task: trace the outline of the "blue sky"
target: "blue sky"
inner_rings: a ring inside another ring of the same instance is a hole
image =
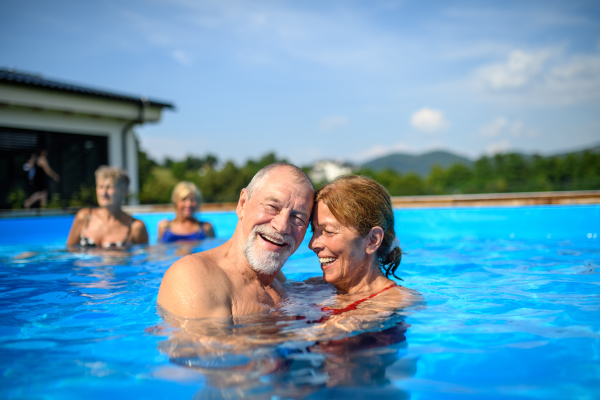
[[[600,144],[600,2],[594,1],[311,1],[237,1],[147,0],[90,2],[82,1],[4,1],[0,18],[0,66],[40,73],[46,77],[173,102],[178,110],[165,113],[161,123],[136,129],[143,148],[158,159],[210,153],[240,163],[272,151],[302,166],[318,159],[329,158],[358,162],[392,152],[419,153],[434,149],[446,149],[471,157],[511,150],[549,154]]]

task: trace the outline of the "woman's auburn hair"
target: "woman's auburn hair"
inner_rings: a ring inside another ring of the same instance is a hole
[[[197,186],[193,183],[188,181],[180,181],[174,188],[172,192],[171,198],[173,205],[187,196],[192,193],[196,199],[198,204],[198,209],[202,202],[202,196],[201,192]]]
[[[384,238],[376,254],[380,265],[384,271],[386,276],[392,275],[397,278],[395,272],[399,265],[403,254],[401,248],[394,243],[396,237],[394,227],[394,215],[390,195],[384,187],[372,179],[367,177],[354,175],[345,175],[337,178],[317,191],[315,198],[315,203],[322,201],[338,221],[346,226],[353,227],[361,236],[365,237],[373,227],[380,226],[384,232]]]

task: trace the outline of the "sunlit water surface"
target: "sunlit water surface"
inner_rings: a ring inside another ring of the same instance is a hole
[[[337,324],[326,331],[318,320],[324,315],[318,304],[332,300],[335,291],[325,286],[315,287],[293,283],[320,273],[317,257],[307,248],[308,237],[284,267],[290,299],[272,315],[252,315],[229,322],[209,320],[188,321],[182,330],[165,322],[154,304],[164,270],[189,249],[170,246],[135,247],[124,253],[70,253],[63,246],[72,218],[0,219],[0,398],[78,399],[83,398],[236,398],[279,399],[291,398],[496,399],[600,399],[600,207],[596,206],[397,210],[397,231],[406,254],[399,271],[403,285],[421,292],[427,304],[394,311],[388,310],[360,325],[357,321]],[[196,245],[192,251],[201,251],[218,245],[232,234],[237,219],[233,213],[206,213],[201,216],[215,225],[219,238]],[[156,224],[167,215],[137,215],[149,225],[152,243],[156,241]]]

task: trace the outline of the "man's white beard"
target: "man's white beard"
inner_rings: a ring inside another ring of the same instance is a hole
[[[270,275],[276,274],[281,268],[288,258],[294,252],[296,245],[295,238],[290,234],[280,234],[267,225],[259,225],[254,228],[243,248],[246,259],[253,270],[261,274]],[[257,246],[258,235],[259,233],[284,241],[287,245],[283,252],[274,252],[261,249]]]

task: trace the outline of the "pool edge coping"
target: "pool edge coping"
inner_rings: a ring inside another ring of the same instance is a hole
[[[509,206],[569,205],[587,205],[600,204],[600,190],[593,190],[589,191],[537,192],[507,193],[473,194],[438,195],[404,196],[391,196],[392,205],[395,209],[410,208],[486,207]],[[20,210],[0,210],[0,219],[5,218],[74,215],[81,207],[66,207],[68,208]],[[174,212],[173,204],[153,204],[151,205],[127,205],[123,207],[124,211],[131,213],[163,213]],[[201,211],[212,212],[226,212],[235,210],[237,202],[219,202],[217,203],[204,203]]]

